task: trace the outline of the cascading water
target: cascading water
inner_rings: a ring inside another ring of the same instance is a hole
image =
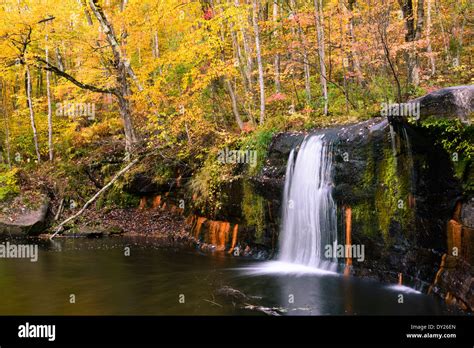
[[[337,243],[337,228],[336,205],[332,197],[332,160],[331,141],[325,139],[325,135],[313,135],[307,137],[303,142],[296,158],[292,149],[287,164],[282,213],[283,217],[280,239],[280,251],[279,260],[283,262],[330,270],[335,270],[337,266],[336,259],[331,257],[325,258],[325,249],[328,245],[333,249]]]

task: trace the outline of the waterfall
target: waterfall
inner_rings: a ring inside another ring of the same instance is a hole
[[[337,243],[337,228],[336,205],[332,197],[332,148],[331,141],[326,139],[324,135],[313,135],[305,138],[296,157],[294,150],[291,151],[287,165],[282,210],[282,226],[280,234],[280,248],[279,261],[318,268],[335,270],[337,268],[336,259],[325,257],[325,246],[330,245],[333,249]]]

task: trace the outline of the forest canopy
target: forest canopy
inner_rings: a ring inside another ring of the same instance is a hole
[[[215,167],[215,155],[227,146],[264,152],[273,132],[290,129],[301,130],[366,119],[379,114],[381,103],[405,101],[442,87],[474,83],[472,34],[473,3],[468,0],[276,0],[272,1],[236,0],[185,1],[177,0],[0,0],[0,138],[2,197],[18,192],[19,168],[37,171],[39,184],[75,195],[80,200],[104,185],[104,178],[113,174],[121,162],[145,152],[157,151],[161,163],[182,165],[183,172],[196,174],[192,188],[212,194],[212,176],[226,176],[225,169]],[[166,166],[152,167],[157,180],[169,177]],[[75,188],[85,186],[84,190],[77,193]]]

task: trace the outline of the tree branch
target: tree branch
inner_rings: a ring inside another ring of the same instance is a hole
[[[65,78],[80,88],[88,90],[99,93],[117,95],[117,92],[115,88],[102,88],[98,87],[78,81],[77,79],[55,66],[48,62],[40,56],[35,56],[36,60],[46,65],[38,67],[48,71],[54,72],[57,75]]]

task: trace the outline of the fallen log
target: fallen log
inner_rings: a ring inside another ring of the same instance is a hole
[[[64,225],[75,219],[83,213],[87,208],[91,204],[117,180],[125,173],[136,164],[140,160],[137,158],[131,162],[114,176],[112,180],[108,183],[101,189],[90,199],[89,199],[79,211],[59,224],[54,234],[50,238],[51,241],[56,235],[62,231]]]

